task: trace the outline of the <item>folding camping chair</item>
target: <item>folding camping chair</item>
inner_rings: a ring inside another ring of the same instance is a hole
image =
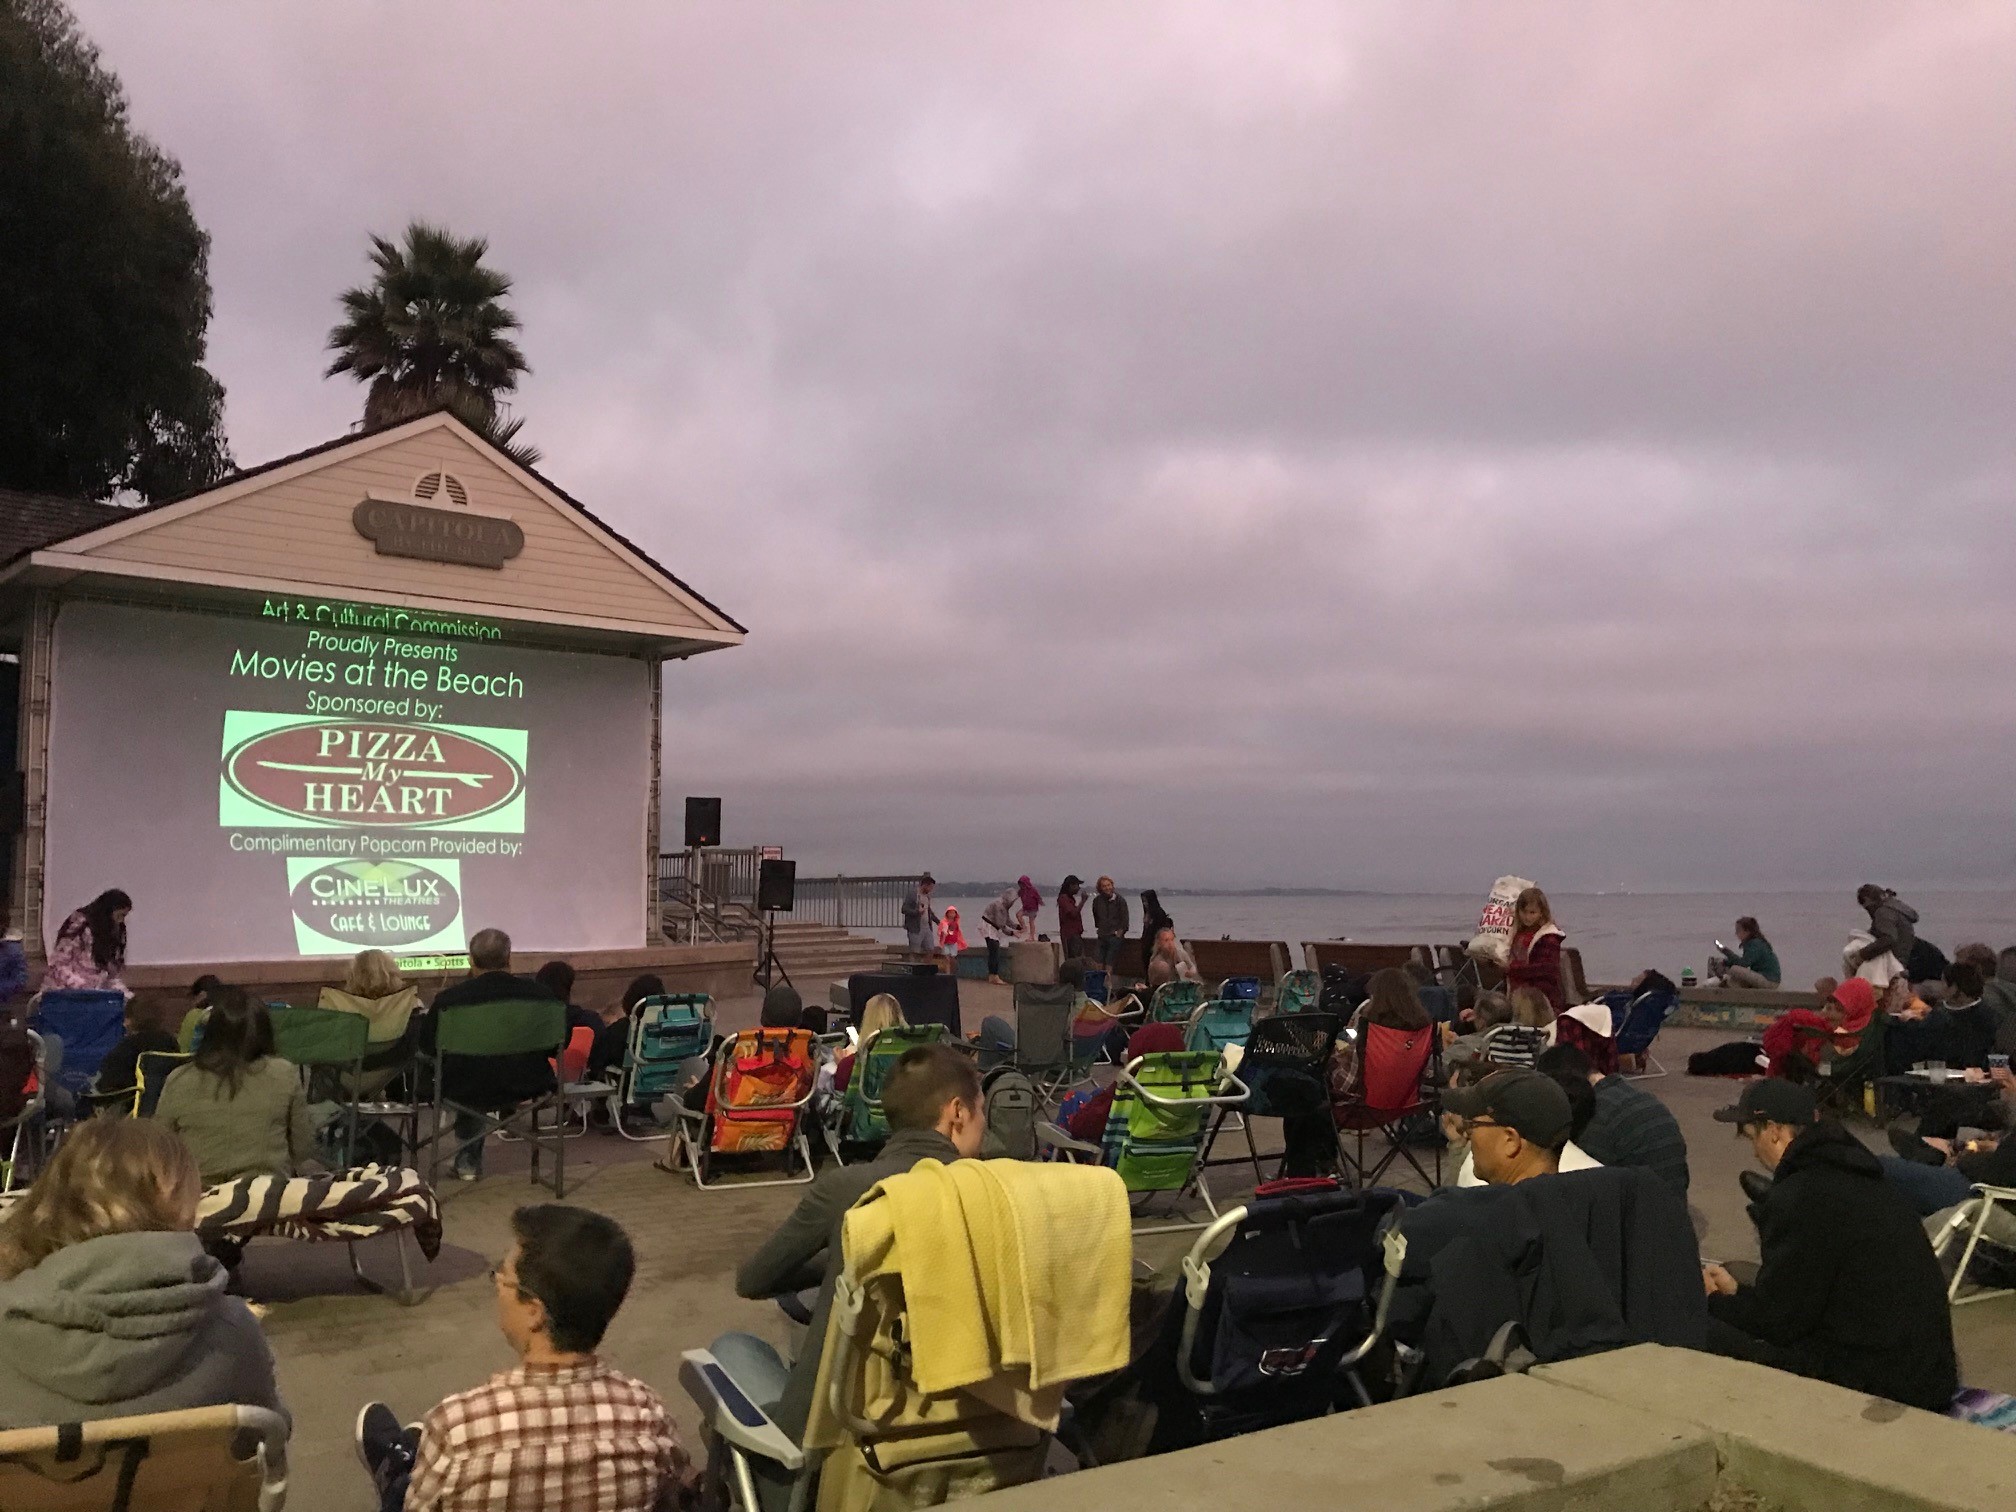
[[[664,1165],[671,1170],[684,1163],[700,1188],[722,1185],[711,1177],[712,1160],[721,1155],[783,1155],[786,1175],[737,1183],[746,1186],[807,1183],[814,1179],[811,1151],[804,1129],[817,1082],[813,1034],[805,1029],[744,1029],[721,1043],[716,1052],[704,1110],[698,1112],[678,1103],[679,1125]],[[789,1175],[795,1164],[803,1164],[803,1175]]]
[[[370,1022],[360,1014],[340,1010],[295,1007],[282,1003],[267,1006],[274,1037],[274,1054],[300,1068],[310,1103],[338,1103],[342,1130],[338,1168],[354,1166],[360,1124],[358,1086],[368,1048]]]
[[[1150,1001],[1147,1021],[1161,1023],[1185,1023],[1204,999],[1203,984],[1196,982],[1170,981],[1155,990]]]
[[[279,1512],[286,1498],[288,1427],[270,1408],[222,1405],[0,1432],[0,1507],[52,1512]],[[238,1446],[249,1438],[257,1441],[249,1458],[239,1456]]]
[[[822,1131],[835,1159],[841,1159],[843,1145],[870,1146],[879,1149],[891,1133],[881,1104],[882,1090],[897,1061],[908,1051],[919,1046],[947,1041],[945,1025],[933,1023],[918,1025],[893,1025],[868,1037],[858,1049],[848,1085],[836,1100]]]
[[[1126,1065],[1117,1084],[1101,1144],[1070,1139],[1054,1126],[1039,1128],[1039,1139],[1062,1158],[1108,1166],[1119,1173],[1138,1213],[1160,1195],[1177,1205],[1194,1189],[1212,1220],[1219,1215],[1204,1178],[1201,1162],[1207,1119],[1216,1111],[1243,1108],[1249,1095],[1247,1085],[1223,1069],[1223,1056],[1215,1052],[1181,1051],[1139,1056]],[[1141,1235],[1191,1231],[1205,1226],[1197,1221],[1136,1230]]]
[[[436,1042],[432,1056],[434,1126],[428,1141],[431,1151],[428,1175],[430,1184],[439,1187],[445,1142],[450,1145],[449,1157],[523,1117],[527,1122],[526,1142],[531,1148],[531,1181],[545,1185],[540,1174],[542,1152],[553,1157],[552,1191],[563,1198],[565,1145],[561,1096],[557,1077],[551,1090],[505,1109],[472,1107],[447,1097],[444,1084],[445,1060],[451,1055],[474,1059],[538,1055],[550,1059],[557,1057],[568,1037],[564,1005],[552,999],[503,999],[436,1010]],[[451,1121],[457,1114],[481,1120],[481,1132],[466,1138],[454,1132]],[[541,1134],[540,1114],[553,1111],[556,1123],[550,1134]]]
[[[1250,1093],[1237,1126],[1245,1140],[1256,1185],[1265,1181],[1250,1122],[1257,1117],[1281,1118],[1327,1114],[1329,1106],[1328,1069],[1342,1023],[1338,1015],[1309,1011],[1260,1019],[1252,1027],[1238,1070]],[[1210,1155],[1226,1122],[1223,1110],[1214,1116],[1202,1159],[1204,1167],[1239,1164],[1241,1157],[1212,1160]]]
[[[60,1035],[63,1047],[62,1064],[53,1081],[82,1102],[106,1055],[124,1036],[125,996],[117,990],[46,990],[32,1002],[26,1027],[39,1033]]]
[[[1886,1017],[1879,1012],[1860,1032],[1853,1049],[1845,1052],[1839,1050],[1840,1036],[1831,1037],[1818,1063],[1819,1077],[1814,1085],[1817,1107],[1821,1113],[1837,1116],[1862,1112],[1864,1105],[1864,1089],[1882,1075],[1885,1067]]]
[[[1661,1030],[1665,1021],[1678,1006],[1678,993],[1662,989],[1650,989],[1629,1000],[1619,1009],[1613,998],[1612,1006],[1617,1015],[1615,1042],[1621,1065],[1626,1056],[1640,1065],[1639,1071],[1625,1074],[1628,1080],[1659,1079],[1670,1074],[1651,1054],[1651,1047]]]
[[[622,1108],[650,1107],[681,1092],[693,1060],[706,1058],[714,1044],[714,1012],[711,997],[703,992],[645,997],[634,1007],[629,1041],[618,1079],[611,1096],[611,1113],[619,1133],[635,1141],[658,1137],[652,1133],[633,1133],[622,1123]],[[582,1083],[581,1094],[588,1097],[592,1084]]]
[[[1256,1009],[1262,998],[1261,979],[1256,976],[1231,976],[1221,980],[1213,996],[1219,1000],[1241,1000],[1253,1003]]]
[[[1222,997],[1202,1004],[1193,1012],[1186,1027],[1186,1050],[1221,1052],[1233,1045],[1245,1045],[1253,1030],[1257,998]]]
[[[1182,1263],[1181,1304],[1170,1308],[1165,1326],[1176,1330],[1176,1373],[1190,1401],[1175,1437],[1185,1444],[1209,1442],[1372,1403],[1358,1368],[1383,1335],[1396,1283],[1385,1271],[1379,1231],[1402,1202],[1397,1192],[1351,1192],[1331,1178],[1278,1181],[1257,1188],[1251,1203],[1226,1212],[1200,1234]],[[1158,1425],[1156,1448],[1175,1447]]]
[[[1423,1083],[1438,1038],[1434,1026],[1410,1031],[1371,1023],[1365,1027],[1359,1050],[1355,1089],[1350,1096],[1332,1102],[1332,1114],[1338,1130],[1338,1148],[1345,1168],[1362,1188],[1376,1185],[1396,1158],[1404,1158],[1425,1183],[1440,1185],[1441,1147],[1438,1139],[1432,1179],[1408,1145],[1401,1126],[1409,1118],[1432,1110],[1431,1098],[1424,1094]],[[1390,1147],[1374,1166],[1366,1166],[1366,1134],[1375,1131],[1385,1135]],[[1356,1159],[1344,1136],[1355,1133]]]
[[[42,1037],[36,1032],[9,1027],[0,1032],[0,1073],[7,1085],[0,1097],[0,1136],[12,1129],[9,1152],[0,1165],[0,1192],[12,1191],[22,1170],[25,1155],[38,1146],[36,1138],[45,1101],[45,1058]]]
[[[1076,989],[1068,984],[1044,985],[1017,983],[1014,989],[1016,1020],[1015,1044],[1008,1063],[1031,1079],[1047,1101],[1054,1102],[1077,1078],[1073,1026],[1080,1000]]]
[[[1970,1289],[1967,1284],[1969,1271],[1982,1244],[1997,1252],[2005,1265],[2016,1263],[2016,1189],[1976,1184],[1968,1200],[1959,1206],[1934,1240],[1934,1252],[1944,1262],[1953,1245],[1964,1232],[1967,1241],[1953,1268],[1948,1290],[1949,1304],[1954,1306],[2010,1295],[2016,1288],[2011,1286],[1978,1285]]]
[[[1300,969],[1288,972],[1277,986],[1274,1011],[1276,1017],[1298,1014],[1316,1009],[1321,999],[1322,985],[1320,974],[1312,970]]]

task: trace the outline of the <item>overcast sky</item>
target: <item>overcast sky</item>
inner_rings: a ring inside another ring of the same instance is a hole
[[[1565,889],[2006,882],[2016,877],[2016,534],[2015,12],[2002,0],[1878,3],[973,4],[140,3],[79,0],[79,16],[131,93],[135,122],[181,161],[212,246],[213,351],[238,460],[250,464],[340,434],[361,407],[355,383],[319,377],[338,291],[365,276],[365,237],[425,216],[487,238],[515,288],[532,373],[517,408],[552,477],[751,627],[749,643],[667,674],[667,793],[721,793],[729,843],[780,843],[812,870],[1118,875],[1123,882],[1480,889],[1507,870]]]

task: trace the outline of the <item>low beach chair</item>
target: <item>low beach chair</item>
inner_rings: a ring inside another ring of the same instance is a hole
[[[1197,1051],[1213,1051],[1221,1053],[1232,1045],[1245,1045],[1254,1027],[1253,1015],[1257,1005],[1257,998],[1218,998],[1202,1004],[1192,1014],[1186,1026],[1186,1049]]]
[[[1276,1016],[1292,1015],[1315,1010],[1320,1002],[1322,987],[1321,976],[1316,972],[1305,968],[1288,972],[1277,985],[1274,1012]]]
[[[1949,1304],[1955,1306],[2010,1295],[2016,1288],[2009,1285],[1969,1284],[1970,1272],[1984,1245],[2006,1269],[2016,1264],[2016,1189],[1976,1184],[1968,1200],[1959,1206],[1934,1240],[1934,1251],[1943,1263],[1964,1234],[1965,1244],[1953,1265],[1948,1291]]]
[[[1634,1068],[1623,1073],[1630,1080],[1663,1078],[1670,1073],[1651,1054],[1651,1048],[1667,1019],[1679,1005],[1679,993],[1661,988],[1646,990],[1620,1004],[1615,999],[1625,996],[1621,993],[1609,995],[1617,1021],[1614,1038],[1621,1068],[1627,1064]]]
[[[1175,1373],[1187,1398],[1167,1424],[1158,1421],[1154,1451],[1188,1447],[1372,1403],[1358,1367],[1381,1340],[1396,1283],[1386,1272],[1378,1231],[1402,1203],[1397,1192],[1352,1192],[1331,1178],[1276,1181],[1257,1188],[1250,1203],[1228,1211],[1200,1234],[1183,1261],[1179,1301],[1166,1315],[1165,1328],[1174,1332]]]
[[[659,1137],[658,1131],[634,1132],[625,1126],[621,1109],[652,1106],[681,1092],[692,1075],[692,1062],[706,1058],[714,1046],[714,1011],[711,997],[704,993],[660,995],[643,999],[632,1009],[631,1033],[608,1105],[619,1133],[627,1138],[641,1141]]]
[[[1148,1021],[1162,1023],[1185,1023],[1198,1006],[1205,1000],[1202,983],[1171,981],[1154,990],[1150,1001]]]
[[[0,1432],[0,1507],[49,1512],[278,1512],[286,1500],[288,1427],[270,1408],[223,1405]],[[237,1449],[247,1440],[254,1444],[250,1456],[241,1459]]]
[[[858,1048],[847,1088],[834,1100],[831,1117],[824,1127],[826,1141],[836,1159],[841,1158],[844,1146],[878,1150],[891,1134],[881,1103],[882,1090],[898,1060],[911,1049],[922,1045],[946,1042],[950,1036],[941,1023],[914,1025],[893,1025],[870,1036]]]
[[[668,1168],[684,1163],[700,1188],[716,1187],[713,1162],[720,1156],[783,1156],[783,1175],[734,1183],[747,1186],[809,1183],[815,1175],[806,1127],[817,1078],[813,1034],[805,1029],[747,1029],[723,1041],[716,1052],[703,1112],[678,1105],[679,1125],[665,1163]]]

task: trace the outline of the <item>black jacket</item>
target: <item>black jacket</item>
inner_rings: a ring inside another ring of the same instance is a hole
[[[1482,1354],[1504,1322],[1518,1321],[1539,1360],[1561,1360],[1645,1342],[1700,1349],[1708,1333],[1698,1251],[1684,1202],[1670,1186],[1647,1168],[1617,1167],[1532,1178],[1517,1185],[1445,1190],[1401,1217],[1400,1226],[1409,1243],[1393,1312],[1394,1337],[1425,1350],[1427,1385],[1440,1386],[1455,1365]]]
[[[556,1084],[548,1056],[538,1053],[493,1057],[443,1056],[442,1076],[445,1093],[452,1100],[474,1107],[502,1108],[550,1093]],[[422,1047],[432,1052],[441,1010],[511,1000],[553,1000],[549,990],[532,978],[494,969],[442,989],[433,1000],[420,1032]]]
[[[1935,1412],[1945,1412],[1957,1387],[1957,1369],[1943,1275],[1919,1218],[1867,1148],[1838,1124],[1824,1121],[1802,1132],[1786,1150],[1769,1191],[1756,1210],[1762,1249],[1756,1285],[1709,1299],[1713,1317],[1778,1350],[1789,1368],[1818,1379]]]

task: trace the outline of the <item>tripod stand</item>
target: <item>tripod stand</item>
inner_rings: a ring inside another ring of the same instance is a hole
[[[767,991],[773,983],[775,976],[781,975],[785,983],[795,988],[788,971],[775,954],[775,929],[776,909],[766,910],[766,919],[763,932],[764,948],[752,980]]]

